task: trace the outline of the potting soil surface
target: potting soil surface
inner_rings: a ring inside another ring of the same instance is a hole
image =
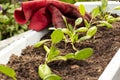
[[[94,49],[94,54],[89,58],[85,60],[77,60],[59,61],[55,61],[48,64],[54,73],[62,77],[62,80],[98,80],[99,76],[101,75],[103,71],[114,55],[120,47],[120,22],[116,22],[112,25],[115,26],[111,29],[107,29],[106,27],[102,27],[98,28],[98,32],[97,33],[91,40],[87,40],[79,43],[76,43],[75,46],[78,49],[82,49],[88,47],[90,47]],[[38,75],[38,66],[43,63],[44,63],[45,53],[46,53],[42,47],[38,48],[34,48],[33,46],[29,46],[24,49],[21,56],[19,57],[15,55],[12,55],[7,65],[15,70],[16,74],[17,80],[41,80],[39,76]],[[62,55],[65,53],[67,53],[74,52],[74,51],[69,43],[65,45],[64,42],[62,42],[56,45],[59,50],[60,50]],[[2,74],[0,74],[0,80],[12,80],[12,79]],[[49,38],[49,34],[43,37],[45,38]],[[48,47],[50,43],[50,42],[46,43],[45,43]]]

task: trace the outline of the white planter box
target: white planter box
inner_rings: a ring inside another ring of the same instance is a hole
[[[17,40],[21,37],[22,37],[31,31],[27,31],[25,32],[12,37],[8,38],[4,40],[0,41],[0,51],[8,46]]]
[[[15,41],[11,44],[2,50],[0,52],[0,64],[5,64],[9,61],[9,57],[13,54],[18,55],[20,55],[23,48],[24,49],[26,46],[31,45],[32,45],[39,41],[41,37],[47,33],[49,31],[45,30],[39,32],[33,31],[31,30],[22,37]],[[98,80],[120,80],[120,50],[118,50],[118,51],[108,65],[102,74],[99,78]],[[100,2],[93,2],[95,3],[89,2],[79,2],[74,5],[84,4],[86,8],[86,10],[90,12],[93,8],[101,4]],[[109,3],[108,10],[116,6],[120,5],[120,2],[110,1]],[[114,11],[112,12],[119,14],[120,16],[120,11]]]

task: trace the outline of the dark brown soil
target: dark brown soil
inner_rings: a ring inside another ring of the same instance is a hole
[[[120,22],[117,22],[112,25],[114,25],[113,29],[107,29],[103,27],[99,28],[98,32],[97,33],[93,39],[85,41],[80,43],[76,43],[75,47],[76,46],[79,50],[80,49],[87,47],[90,47],[94,49],[94,53],[93,56],[86,60],[85,61],[69,60],[65,62],[66,61],[56,61],[49,64],[53,72],[61,76],[62,78],[62,80],[98,80],[99,77],[105,68],[106,66],[119,48],[120,48]],[[42,48],[43,47],[37,48],[37,49],[32,46],[28,46],[27,48],[23,50],[22,55],[19,57],[15,55],[12,55],[10,60],[7,65],[14,69],[16,71],[17,77],[18,80],[41,80],[38,75],[38,66],[42,63],[44,62],[45,52]],[[64,42],[62,42],[57,45],[62,54],[71,52],[75,52],[72,49],[70,44],[68,44],[65,46]],[[13,80],[3,75],[0,75],[0,80]],[[49,46],[49,43],[45,43],[48,44]],[[48,36],[47,37],[48,39]]]

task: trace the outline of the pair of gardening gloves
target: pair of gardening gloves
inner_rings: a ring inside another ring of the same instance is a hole
[[[15,19],[19,24],[27,24],[25,23],[29,22],[29,26],[27,26],[31,29],[38,31],[45,29],[47,27],[52,24],[55,28],[62,28],[66,27],[65,23],[62,16],[65,16],[67,20],[67,22],[73,25],[74,25],[75,20],[80,17],[86,19],[88,21],[90,21],[91,18],[89,14],[87,13],[86,12],[85,16],[82,16],[77,8],[78,7],[76,7],[72,4],[70,4],[56,0],[36,0],[32,1],[22,2],[21,6],[23,7],[16,9],[14,13]],[[85,25],[84,24],[83,21],[80,25],[81,26]]]

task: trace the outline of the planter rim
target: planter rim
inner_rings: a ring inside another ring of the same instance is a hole
[[[28,31],[22,33],[11,37],[0,41],[0,51],[14,42],[25,35],[31,31],[32,30],[28,30]]]
[[[77,6],[81,5],[79,4],[84,4],[85,7],[87,12],[91,12],[93,8],[97,7],[97,6],[101,5],[101,1],[96,1],[94,2],[78,2],[74,4]],[[107,11],[110,12],[111,12],[111,9],[113,14],[114,13],[118,13],[116,14],[120,15],[120,11],[119,10],[112,10],[113,8],[117,6],[120,6],[120,2],[118,1],[108,1],[108,6]]]

